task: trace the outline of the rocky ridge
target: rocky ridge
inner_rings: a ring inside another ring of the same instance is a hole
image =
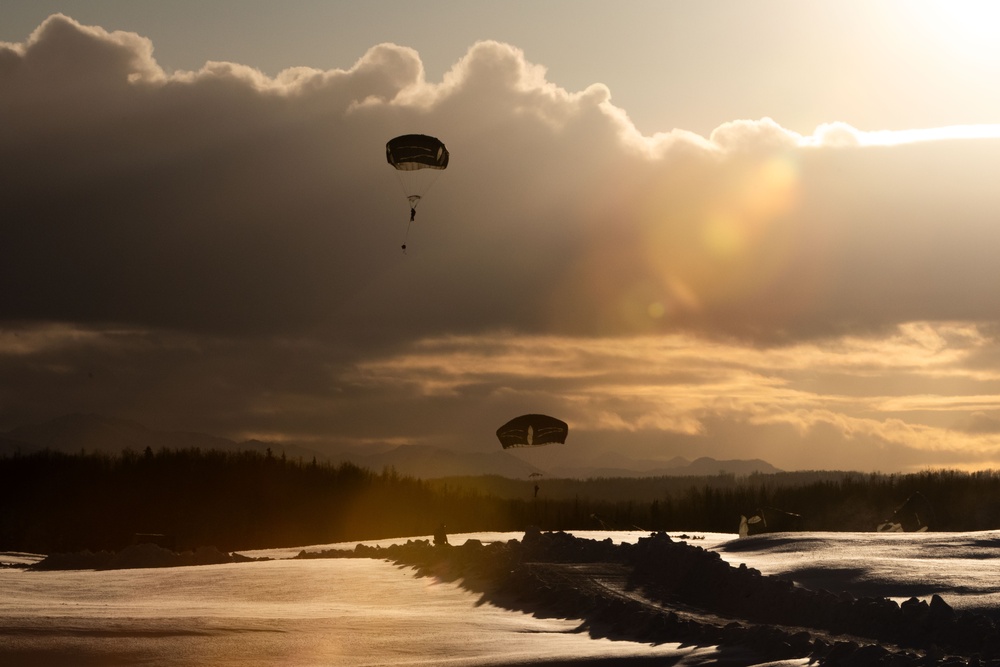
[[[729,647],[748,652],[747,664],[799,658],[826,665],[1000,665],[1000,628],[991,618],[969,612],[957,612],[937,595],[928,602],[913,597],[900,605],[886,598],[860,597],[823,590],[810,590],[745,566],[733,567],[715,553],[656,532],[634,544],[581,539],[565,533],[528,531],[521,540],[484,544],[472,539],[459,547],[420,540],[384,548],[359,545],[352,551],[302,552],[298,558],[339,557],[380,558],[417,569],[420,574],[455,582],[483,596],[481,601],[542,616],[582,620],[579,629],[593,636],[653,643],[673,643]]]

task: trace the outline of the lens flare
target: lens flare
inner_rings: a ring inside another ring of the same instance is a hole
[[[696,208],[678,212],[666,198],[656,198],[656,207],[645,211],[649,219],[646,225],[645,256],[649,271],[658,278],[662,296],[656,300],[686,311],[696,305],[700,308],[710,307],[712,303],[739,300],[780,278],[794,250],[794,226],[791,221],[799,199],[799,167],[790,156],[780,155],[749,163],[733,162],[725,172],[726,178],[704,185],[698,195]]]

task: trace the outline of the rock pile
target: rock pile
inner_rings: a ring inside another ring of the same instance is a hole
[[[580,629],[594,636],[657,643],[675,642],[736,647],[754,652],[761,661],[806,658],[828,665],[1000,665],[1000,627],[990,618],[969,612],[957,612],[936,595],[929,602],[913,598],[900,605],[891,600],[807,589],[744,566],[732,567],[717,554],[657,532],[632,544],[580,539],[565,533],[526,532],[523,539],[487,544],[471,541],[460,546],[432,545],[425,539],[385,548],[359,546],[353,551],[299,555],[303,557],[377,557],[416,568],[420,574],[458,582],[496,605],[540,615],[582,619]],[[598,582],[617,578],[620,586],[603,586]]]

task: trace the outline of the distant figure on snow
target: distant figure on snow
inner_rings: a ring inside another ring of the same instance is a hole
[[[434,545],[444,545],[448,544],[448,541],[446,529],[446,524],[440,523],[434,534]]]
[[[539,487],[536,483],[536,485],[534,485],[534,496],[536,499],[539,491]]]

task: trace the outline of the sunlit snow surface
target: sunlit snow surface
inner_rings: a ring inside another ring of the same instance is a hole
[[[378,559],[286,560],[303,550],[299,548],[244,553],[251,556],[269,555],[274,561],[195,567],[98,571],[33,571],[0,568],[0,665],[164,665],[168,666],[327,665],[679,665],[725,664],[727,655],[713,648],[591,639],[573,620],[543,619],[481,603],[477,595]],[[803,585],[902,599],[940,594],[952,607],[992,610],[1000,606],[1000,532],[902,534],[850,533],[795,533],[736,539],[735,535],[692,533],[687,542],[717,551],[733,565],[744,563],[767,574],[783,574]],[[576,532],[580,537],[635,542],[644,532]],[[522,538],[521,533],[449,535],[452,545],[473,537],[484,542]],[[1,562],[31,562],[31,555],[0,554]],[[303,547],[309,551],[355,547],[352,543]],[[406,540],[364,542],[385,545]]]
[[[954,608],[1000,616],[1000,530],[962,533],[786,533],[756,536],[719,543],[713,548],[732,564],[744,563],[765,573],[779,575],[811,589],[824,588],[833,592],[846,590],[856,595],[888,597],[900,602],[912,597],[926,599],[937,593]]]

